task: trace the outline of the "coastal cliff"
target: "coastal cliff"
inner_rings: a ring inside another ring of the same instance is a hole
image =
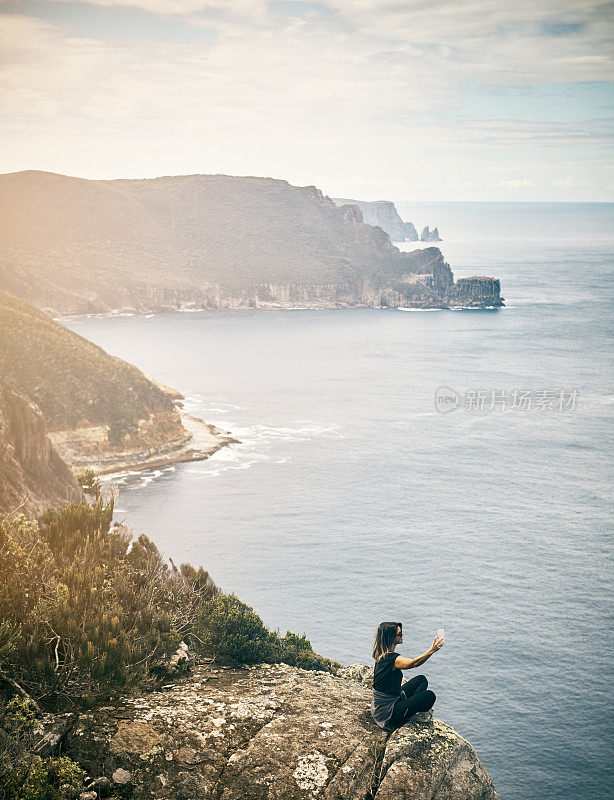
[[[473,276],[466,278],[460,279],[448,288],[446,297],[448,302],[451,306],[476,307],[492,306],[496,307],[502,305],[503,300],[500,296],[500,280],[483,276]]]
[[[24,437],[23,451],[41,452],[41,457],[52,464],[57,455],[74,470],[92,469],[97,473],[148,468],[181,461],[199,460],[236,441],[229,434],[184,413],[180,405],[181,395],[157,384],[135,367],[109,354],[40,311],[0,291],[0,381],[34,405],[30,415],[42,413],[46,424],[45,431],[30,424],[31,443]],[[48,473],[49,497],[60,498],[53,483],[53,471],[50,466]],[[48,452],[43,435],[53,443],[53,449]],[[58,475],[67,476],[58,465]]]
[[[389,735],[374,725],[369,713],[371,690],[357,681],[325,672],[305,670],[283,664],[260,664],[249,667],[233,668],[197,667],[192,675],[154,692],[124,698],[78,717],[63,717],[54,727],[62,753],[80,765],[90,777],[92,800],[102,793],[116,797],[221,800],[307,800],[312,797],[333,800],[430,800],[436,796],[454,800],[497,800],[492,781],[469,743],[441,721],[411,722]]]
[[[57,507],[81,495],[81,490],[74,476],[53,445],[48,435],[44,418],[40,410],[33,404],[7,387],[0,384],[0,517],[17,509],[28,516],[36,516],[48,507]]]
[[[339,206],[348,208],[355,207],[359,208],[362,213],[363,220],[366,224],[379,227],[387,233],[393,242],[412,241],[418,241],[419,237],[413,223],[403,221],[396,208],[394,203],[390,201],[362,201],[340,198],[332,198],[334,203]]]
[[[135,538],[123,525],[113,524],[114,502],[98,500],[71,504],[31,522],[16,514],[0,520],[0,794],[8,800],[43,798],[50,800],[244,800],[425,800],[443,796],[451,800],[497,800],[492,782],[469,743],[430,714],[421,715],[391,734],[377,727],[369,715],[373,669],[363,665],[344,667],[314,652],[306,636],[269,630],[253,609],[219,589],[201,566],[169,564],[145,533]]]
[[[445,259],[436,247],[407,253],[398,251],[384,230],[364,223],[361,209],[353,205],[338,206],[314,186],[297,187],[278,179],[213,175],[176,176],[145,180],[91,181],[43,172],[28,171],[0,176],[0,288],[56,315],[95,313],[163,311],[184,308],[392,307],[447,308],[445,296],[438,292],[434,269]]]

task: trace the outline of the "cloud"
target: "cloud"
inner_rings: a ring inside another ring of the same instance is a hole
[[[87,0],[87,4],[106,7],[135,7],[153,14],[185,16],[205,11],[226,14],[230,12],[234,15],[260,16],[266,13],[267,3],[262,0],[233,0],[229,2],[225,0]],[[52,0],[58,2],[74,3],[74,0]]]
[[[528,170],[538,184],[551,186],[559,179],[562,159],[573,160],[582,147],[587,164],[612,134],[612,127],[595,105],[573,121],[540,119],[535,83],[602,81],[612,71],[604,6],[578,0],[517,1],[513,5],[487,0],[460,3],[447,0],[323,0],[318,4],[286,4],[286,13],[270,12],[268,3],[257,0],[219,1],[179,0],[91,0],[89,7],[106,8],[104,37],[100,25],[69,25],[77,4],[54,0],[53,6],[63,9],[63,20],[5,12],[0,0],[0,35],[3,39],[1,81],[3,125],[13,136],[0,167],[32,166],[33,153],[51,157],[42,167],[100,175],[195,171],[271,174],[310,184],[319,179],[328,186],[367,185],[375,192],[404,183],[450,185],[468,188],[490,185],[506,191],[533,190],[514,176]],[[127,5],[156,17],[154,48],[146,41],[143,29],[131,39],[126,33]],[[496,109],[470,107],[469,98],[485,85],[503,97]],[[517,96],[515,119],[505,119],[505,97],[511,83]],[[523,95],[534,98],[529,113],[522,116]],[[579,186],[581,165],[570,175]],[[112,20],[116,20],[118,35],[113,37]]]
[[[500,185],[514,189],[528,188],[534,186],[534,184],[531,180],[525,179],[514,179],[512,180],[501,181]]]

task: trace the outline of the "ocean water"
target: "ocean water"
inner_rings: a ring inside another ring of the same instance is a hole
[[[368,663],[376,624],[386,619],[404,622],[404,656],[423,653],[438,627],[445,627],[447,645],[420,668],[437,694],[435,712],[473,744],[504,800],[603,800],[612,796],[612,618],[611,469],[613,401],[609,350],[613,301],[614,204],[425,204],[397,203],[400,213],[419,227],[438,224],[444,240],[440,245],[457,278],[478,273],[500,277],[506,309],[410,312],[398,310],[280,311],[220,311],[66,320],[71,328],[185,394],[187,409],[232,432],[242,443],[209,459],[122,479],[116,514],[137,532],[145,532],[174,560],[204,565],[220,586],[254,607],[270,627],[306,634],[317,651],[346,663]],[[440,388],[458,406],[443,414],[434,404]]]

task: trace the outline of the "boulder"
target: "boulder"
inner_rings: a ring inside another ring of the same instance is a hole
[[[87,791],[93,791],[101,796],[108,794],[112,787],[112,783],[107,777],[103,776],[92,780],[86,781]]]
[[[191,676],[155,692],[122,699],[91,714],[82,714],[65,739],[64,754],[78,762],[89,774],[109,777],[117,794],[152,800],[303,800],[372,800],[432,797],[439,786],[449,787],[448,798],[497,798],[491,782],[470,745],[440,721],[413,722],[391,735],[375,726],[369,714],[371,690],[357,680],[278,664],[236,668],[197,667]]]
[[[177,649],[174,653],[164,660],[158,669],[159,672],[171,677],[187,673],[194,662],[194,659],[190,652],[187,644],[182,641]]]
[[[74,722],[76,715],[69,713],[56,715],[50,714],[45,714],[38,720],[34,730],[35,738],[33,753],[43,758],[51,757],[57,754],[63,741]]]
[[[451,727],[436,719],[425,725],[408,724],[394,732],[388,741],[382,765],[382,772],[376,796],[378,800],[397,800],[401,798],[409,800],[430,800],[435,796],[449,800],[494,800],[497,796],[490,777],[480,762],[470,744],[456,733]]]
[[[374,671],[372,667],[360,664],[355,664],[343,667],[337,671],[338,676],[353,680],[371,687],[373,682],[373,675]]]

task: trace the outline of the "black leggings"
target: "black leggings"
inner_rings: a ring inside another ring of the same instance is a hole
[[[393,726],[400,726],[407,722],[413,714],[431,709],[434,704],[436,697],[432,691],[427,689],[428,683],[427,679],[424,675],[419,675],[406,682],[401,689],[401,695],[394,705],[393,714],[390,720],[389,724]]]

